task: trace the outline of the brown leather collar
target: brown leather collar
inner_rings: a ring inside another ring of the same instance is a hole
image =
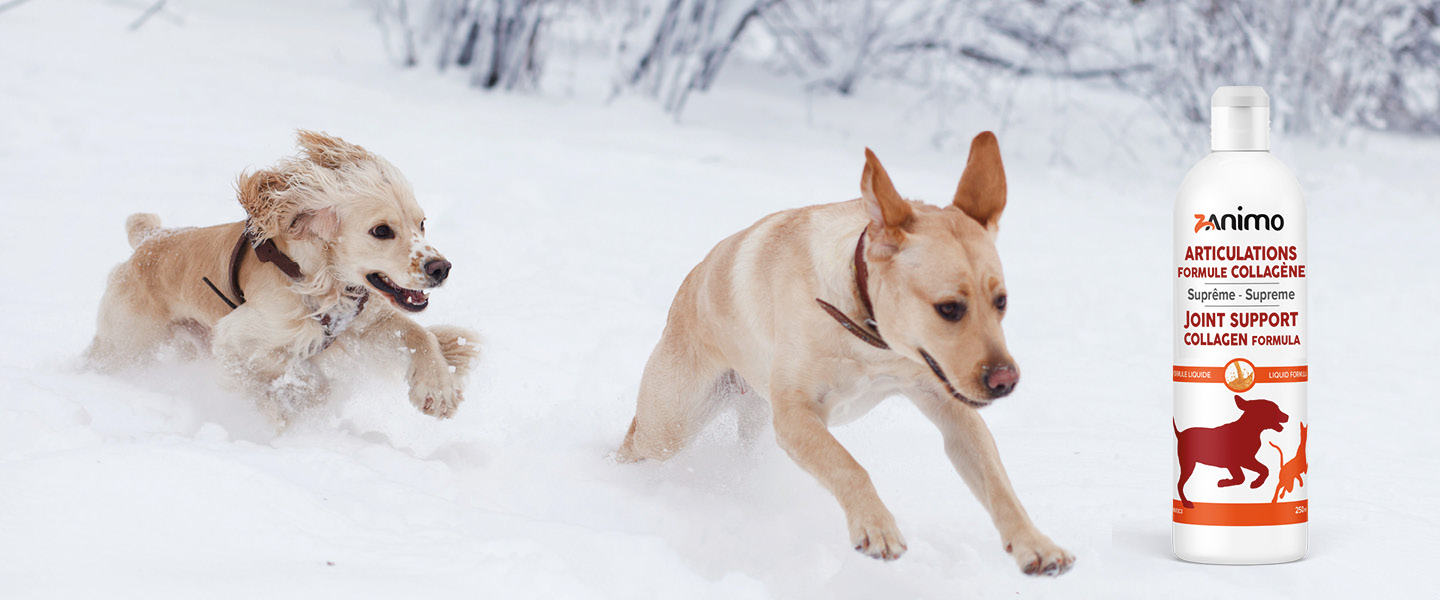
[[[293,280],[303,279],[303,273],[298,263],[279,250],[273,239],[268,238],[256,243],[247,223],[232,250],[229,273],[231,294],[234,299],[228,298],[206,277],[201,278],[227,305],[234,309],[246,302],[240,283],[240,272],[247,250],[253,248],[259,262],[273,264]]]
[[[254,250],[258,260],[263,263],[271,263],[292,279],[299,280],[304,277],[299,264],[279,250],[273,239],[268,238],[254,245]],[[246,238],[251,237],[247,230]]]
[[[877,324],[873,316],[873,307],[868,292],[868,271],[863,252],[868,227],[862,231],[854,255],[854,269],[857,291],[863,308],[865,312],[860,323],[855,322],[834,306],[818,298],[816,300],[822,308],[848,331],[867,343],[877,348],[889,350],[890,346],[880,336]],[[935,359],[922,348],[917,348],[918,354],[952,397],[978,409],[988,404],[974,401],[960,393],[951,383]]]
[[[845,329],[863,341],[879,349],[890,349],[889,345],[880,336],[877,324],[873,316],[873,307],[868,291],[868,269],[864,257],[864,249],[868,226],[860,234],[853,257],[853,268],[857,290],[864,312],[859,323],[851,319],[833,305],[816,297],[816,302]]]

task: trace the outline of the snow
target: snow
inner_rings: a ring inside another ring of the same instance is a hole
[[[1428,597],[1423,569],[1436,534],[1438,394],[1427,379],[1437,361],[1434,262],[1440,218],[1440,141],[1355,133],[1343,144],[1276,136],[1277,154],[1299,172],[1311,206],[1312,536],[1310,557],[1295,564],[1246,568],[1187,565],[1170,555],[1169,211],[1179,179],[1204,150],[1203,131],[1183,144],[1139,102],[1103,90],[1032,83],[1001,107],[974,100],[944,108],[896,90],[864,89],[857,98],[801,97],[783,81],[731,64],[712,93],[694,96],[679,123],[642,98],[602,102],[607,74],[593,64],[556,62],[543,95],[488,95],[466,88],[462,77],[392,67],[368,12],[349,1],[177,2],[133,33],[126,30],[149,1],[28,2],[0,12],[0,189],[6,226],[0,238],[0,416],[0,598],[224,598],[790,598],[909,597],[1138,598]],[[952,193],[969,137],[985,127],[999,131],[1011,189],[1000,241],[1010,295],[1007,339],[1026,376],[1016,394],[985,411],[1019,495],[1040,528],[1080,558],[1076,570],[1058,579],[1025,578],[1003,551],[988,517],[947,463],[937,433],[906,401],[895,399],[835,433],[867,468],[911,545],[897,563],[874,562],[850,550],[839,505],[777,448],[768,432],[751,442],[738,440],[732,415],[667,464],[617,465],[607,457],[626,432],[642,367],[681,278],[719,240],[773,210],[855,197],[864,145],[876,149],[902,193],[942,203]],[[292,152],[294,128],[330,131],[382,154],[406,172],[428,214],[428,238],[456,267],[419,322],[467,325],[483,333],[484,355],[456,419],[439,423],[409,406],[399,368],[356,355],[329,358],[338,381],[334,403],[278,435],[243,397],[218,385],[213,362],[175,359],[112,376],[81,368],[107,271],[128,254],[122,223],[130,212],[158,212],[169,227],[236,221],[233,177]]]

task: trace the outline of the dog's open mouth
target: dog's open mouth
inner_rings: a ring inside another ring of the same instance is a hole
[[[420,312],[428,306],[428,296],[426,292],[419,290],[413,290],[401,287],[384,275],[377,271],[366,276],[366,280],[377,290],[386,295],[397,307],[410,312]]]

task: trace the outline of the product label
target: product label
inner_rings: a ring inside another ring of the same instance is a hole
[[[1308,432],[1305,398],[1308,379],[1306,286],[1307,270],[1303,213],[1288,214],[1229,205],[1221,212],[1177,216],[1175,271],[1174,431],[1175,441],[1173,520],[1178,523],[1227,526],[1258,526],[1302,523],[1308,520],[1306,443]]]

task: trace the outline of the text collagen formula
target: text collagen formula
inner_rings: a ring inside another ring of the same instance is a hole
[[[1212,152],[1187,174],[1179,192],[1174,215],[1174,313],[1173,406],[1175,450],[1173,485],[1173,548],[1179,559],[1203,563],[1254,564],[1293,561],[1306,555],[1308,540],[1307,412],[1307,286],[1306,215],[1301,189],[1292,171],[1269,153],[1269,98],[1260,87],[1234,86],[1217,89],[1212,99]]]

